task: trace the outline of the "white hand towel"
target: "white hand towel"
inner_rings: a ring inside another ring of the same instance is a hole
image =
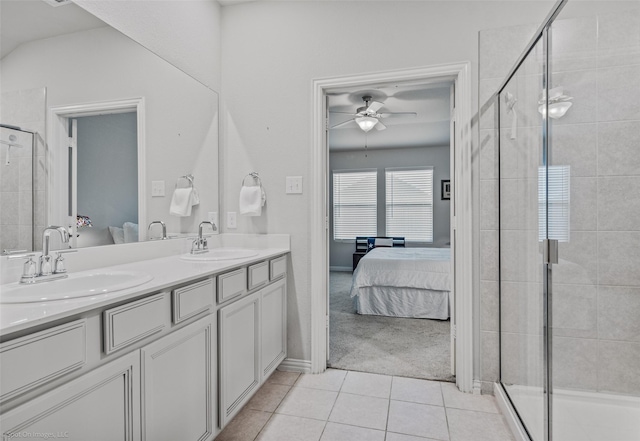
[[[171,203],[170,210],[170,214],[175,216],[186,217],[190,216],[193,203],[193,188],[189,187],[190,188],[178,188],[174,191]]]
[[[262,208],[266,200],[266,196],[261,186],[250,186],[252,187],[243,186],[241,188],[239,200],[239,210],[241,215],[248,216],[261,216]]]

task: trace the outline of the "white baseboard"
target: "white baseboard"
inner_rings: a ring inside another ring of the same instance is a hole
[[[352,272],[352,267],[346,266],[330,266],[330,271],[345,272]]]
[[[516,441],[531,441],[528,435],[509,400],[501,384],[499,383],[494,383],[494,395],[501,412],[505,418],[510,429]]]
[[[283,371],[294,372],[307,373],[311,373],[311,360],[303,360],[287,358],[278,366],[277,370]]]
[[[481,383],[479,380],[474,380],[473,382],[473,386],[472,393],[475,395],[481,395],[482,392]]]

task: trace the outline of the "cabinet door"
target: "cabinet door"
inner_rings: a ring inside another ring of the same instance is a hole
[[[286,316],[287,312],[286,297],[287,297],[285,280],[283,279],[261,290],[261,372],[262,378],[267,378],[286,357],[286,346],[287,342],[286,329]]]
[[[4,439],[38,440],[45,439],[60,439],[80,441],[116,441],[121,440],[131,441],[140,439],[140,410],[139,355],[137,351],[111,362],[88,373],[2,415],[0,422]],[[46,362],[42,360],[34,362]]]
[[[215,315],[209,315],[141,349],[142,373],[142,439],[150,441],[201,441],[213,439],[216,425],[216,358],[215,354],[216,330]]]
[[[220,423],[222,428],[231,420],[258,387],[260,383],[259,351],[260,347],[260,291],[224,307],[219,310],[220,332],[220,346],[219,350],[220,364]]]

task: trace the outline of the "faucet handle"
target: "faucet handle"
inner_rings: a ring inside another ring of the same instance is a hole
[[[54,262],[53,269],[53,274],[62,274],[67,272],[66,268],[65,267],[63,254],[72,253],[78,251],[75,249],[68,249],[70,250],[65,250],[57,251],[57,256]]]
[[[37,275],[37,269],[36,262],[32,259],[37,255],[34,253],[29,254],[19,255],[12,255],[7,258],[10,259],[16,259],[21,258],[26,260],[23,267],[23,272],[19,283],[34,283]]]

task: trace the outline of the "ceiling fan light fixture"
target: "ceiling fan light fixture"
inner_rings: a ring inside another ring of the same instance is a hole
[[[549,103],[548,108],[549,106],[549,117],[554,119],[558,119],[564,116],[569,109],[573,104],[570,102],[558,102],[556,103]],[[545,103],[539,106],[538,110],[544,118],[546,115],[546,108]]]
[[[355,118],[356,122],[363,131],[366,132],[370,131],[378,122],[377,118],[365,116],[366,117],[361,117]]]
[[[547,106],[549,111],[549,117],[555,119],[563,117],[572,105],[571,101],[573,97],[564,94],[564,90],[562,86],[558,86],[549,90],[548,96],[549,96],[547,104],[547,91],[543,90],[541,97],[538,103],[539,104],[538,111],[542,116],[546,118]]]

